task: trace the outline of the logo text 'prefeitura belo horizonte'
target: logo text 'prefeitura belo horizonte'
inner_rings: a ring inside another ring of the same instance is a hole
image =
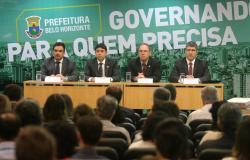
[[[29,37],[33,39],[37,39],[38,38],[42,35],[43,31],[43,29],[41,29],[40,24],[41,17],[37,16],[31,16],[27,18],[26,17],[27,26],[27,30],[25,30],[25,32],[27,35]]]

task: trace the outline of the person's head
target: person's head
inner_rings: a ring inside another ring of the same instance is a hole
[[[246,118],[241,122],[236,134],[236,138],[234,148],[233,147],[234,156],[236,156],[238,160],[249,160],[250,158],[250,125],[250,118]]]
[[[122,90],[120,86],[111,85],[113,86],[108,86],[106,90],[106,95],[108,95],[113,97],[118,101],[116,102],[120,103],[122,96]]]
[[[73,117],[73,121],[76,123],[79,119],[80,117],[88,115],[91,116],[95,116],[94,110],[88,105],[83,103],[79,104],[78,104],[74,110]]]
[[[225,103],[219,108],[217,118],[219,119],[217,120],[219,129],[223,132],[225,136],[229,136],[234,138],[235,137],[235,133],[242,119],[242,116],[240,107],[238,105],[231,103],[227,102],[229,103]]]
[[[97,117],[93,116],[84,116],[80,118],[76,124],[78,130],[80,134],[80,145],[82,145],[82,147],[91,146],[95,146],[98,142],[100,138],[102,133],[102,129],[103,127],[101,122]]]
[[[196,43],[196,42],[191,41],[187,43],[186,46],[185,50],[186,56],[186,57],[189,61],[193,61],[196,57],[198,52],[197,49],[198,51],[198,47]]]
[[[201,98],[204,105],[207,104],[211,104],[217,101],[218,101],[218,97],[216,88],[213,86],[208,86],[204,87],[201,91]]]
[[[154,104],[152,108],[152,112],[156,112],[158,111],[163,112],[165,113],[167,117],[173,117],[178,118],[179,114],[179,109],[178,105],[174,102],[170,101],[168,101],[158,104]]]
[[[149,141],[147,140],[153,141],[153,135],[156,127],[159,122],[160,122],[167,117],[165,113],[163,112],[158,111],[156,112],[152,112],[148,115],[146,120],[145,121],[145,122],[142,127],[142,137],[144,141]]]
[[[65,114],[65,110],[66,106],[64,98],[59,94],[51,94],[47,99],[44,105],[43,112],[44,117],[44,121],[47,122],[57,120],[64,120],[66,116]]]
[[[2,94],[0,94],[0,116],[2,113],[9,112],[11,111],[11,104],[8,97]]]
[[[171,100],[174,101],[176,100],[176,87],[172,84],[167,84],[163,87],[169,90],[171,95]]]
[[[156,89],[155,90],[153,94],[153,105],[155,104],[159,104],[170,100],[171,99],[171,95],[170,91],[163,87],[160,87]]]
[[[16,143],[16,160],[54,160],[56,157],[56,143],[54,137],[45,129],[41,127],[35,126],[27,126],[21,130],[19,135],[17,136]]]
[[[179,119],[175,118],[168,118],[166,119],[165,119],[157,125],[154,134],[154,141],[159,155],[162,157],[170,159],[178,159],[184,156],[185,151],[187,144],[187,137],[185,129],[183,124]]]
[[[70,124],[65,121],[54,121],[56,122],[49,123],[46,127],[47,130],[55,137],[57,146],[57,158],[60,159],[71,157],[75,151],[75,148],[78,144],[77,136],[76,131],[76,127],[75,129],[74,125]]]
[[[212,128],[216,130],[218,129],[217,122],[217,115],[218,111],[222,104],[226,103],[228,101],[222,100],[224,101],[217,101],[213,103],[211,109],[208,111],[211,113],[212,117]]]
[[[72,118],[73,114],[73,103],[71,97],[67,94],[61,94],[61,95],[64,99],[66,106],[66,113],[68,118]]]
[[[65,44],[62,42],[56,42],[53,46],[53,55],[55,59],[55,60],[59,61],[64,57],[65,51]]]
[[[22,90],[20,86],[16,84],[9,84],[5,86],[3,93],[5,95],[9,98],[10,101],[19,101],[22,97]]]
[[[98,116],[102,119],[111,120],[113,117],[115,113],[116,109],[116,108],[118,105],[117,100],[114,98],[110,96],[103,96],[99,98],[98,97],[97,104],[97,112]]]
[[[146,62],[149,58],[151,55],[151,51],[150,47],[147,43],[144,43],[140,44],[140,45],[138,49],[139,57],[142,62]]]
[[[41,125],[42,121],[42,114],[39,105],[34,101],[30,99],[25,99],[16,104],[15,113],[19,116],[21,120],[22,126],[31,125]]]
[[[97,59],[102,62],[105,58],[107,54],[107,48],[105,44],[104,43],[100,43],[96,45],[95,50],[95,54]]]
[[[15,139],[19,132],[21,125],[20,119],[13,113],[4,113],[0,115],[0,142],[3,141],[13,141]]]

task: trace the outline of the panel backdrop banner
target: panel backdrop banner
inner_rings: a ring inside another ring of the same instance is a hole
[[[161,62],[162,76],[161,82],[167,82],[168,77],[176,60],[185,56],[184,48],[188,41],[196,41],[199,46],[198,57],[207,60],[209,64],[209,69],[213,80],[222,81],[225,85],[225,98],[236,96],[250,97],[250,29],[250,5],[249,0],[242,1],[232,0],[223,1],[215,0],[211,1],[207,0],[191,0],[187,1],[179,0],[96,0],[53,0],[34,1],[28,0],[0,0],[1,15],[0,18],[0,81],[2,85],[8,82],[21,83],[26,80],[30,80],[35,78],[35,72],[40,69],[41,64],[44,59],[51,56],[51,46],[57,41],[61,41],[66,43],[66,55],[76,62],[78,71],[82,71],[86,61],[94,56],[94,48],[97,43],[104,42],[108,48],[108,56],[118,61],[121,69],[121,76],[123,81],[124,79],[128,61],[137,56],[137,49],[139,44],[143,42],[148,43],[152,48],[152,55]]]

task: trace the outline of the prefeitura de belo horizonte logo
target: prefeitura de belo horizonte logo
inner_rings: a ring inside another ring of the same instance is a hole
[[[31,16],[27,18],[26,17],[27,26],[27,30],[25,30],[25,32],[27,35],[29,37],[33,39],[37,39],[38,38],[42,35],[43,31],[43,29],[41,29],[40,24],[41,17],[37,16]]]

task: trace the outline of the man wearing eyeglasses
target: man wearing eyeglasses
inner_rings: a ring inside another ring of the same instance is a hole
[[[197,49],[198,47],[196,43],[192,41],[191,41],[186,44],[185,53],[185,58],[176,61],[176,62],[172,71],[170,75],[169,80],[171,82],[177,83],[181,74],[185,74],[186,78],[199,78],[200,83],[210,81],[211,78],[210,75],[207,62],[203,60],[199,60],[197,57]]]

